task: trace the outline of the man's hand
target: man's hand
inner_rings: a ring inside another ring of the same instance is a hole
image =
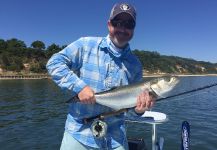
[[[137,104],[135,108],[135,112],[139,114],[139,113],[143,113],[147,110],[151,108],[154,104],[155,102],[155,98],[151,95],[150,95],[148,91],[145,90],[145,91],[140,94],[137,98]]]
[[[94,94],[94,92],[89,86],[85,86],[79,93],[78,96],[81,102],[81,103],[88,104],[94,104],[96,102]]]

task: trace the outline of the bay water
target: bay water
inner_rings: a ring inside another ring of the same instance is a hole
[[[70,95],[65,93],[50,80],[43,79],[45,80],[0,80],[0,149],[5,150],[44,149],[59,149],[64,131],[64,125],[68,109],[68,105],[64,102],[69,99]],[[158,132],[158,137],[164,137],[165,142],[164,147],[165,150],[179,150],[181,146],[181,125],[183,121],[188,121],[191,127],[190,140],[190,148],[193,150],[216,150],[217,148],[217,87],[215,86],[210,88],[176,97],[167,99],[156,103],[152,110],[167,114],[169,121],[166,122],[157,126]],[[217,83],[217,76],[193,76],[189,77],[181,77],[181,83],[174,89],[173,94],[175,94],[187,91],[215,83]],[[127,134],[129,137],[140,138],[144,138],[147,146],[150,150],[151,146],[151,124],[131,123],[127,122]],[[149,81],[149,78],[144,79]]]

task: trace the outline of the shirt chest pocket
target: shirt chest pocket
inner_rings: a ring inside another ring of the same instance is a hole
[[[106,70],[105,68],[106,72],[105,77],[104,84],[106,88],[110,88],[123,85],[127,85],[128,83],[126,76],[125,69],[121,64],[115,64],[114,62],[110,62],[105,64]]]

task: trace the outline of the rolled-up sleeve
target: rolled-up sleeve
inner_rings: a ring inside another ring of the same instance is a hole
[[[79,70],[82,65],[83,47],[82,41],[83,42],[82,38],[80,38],[80,39],[72,43],[68,46],[59,52],[53,55],[48,61],[46,67],[54,82],[60,87],[65,90],[70,90],[72,94],[79,93],[86,85],[86,83],[82,80],[79,77]]]

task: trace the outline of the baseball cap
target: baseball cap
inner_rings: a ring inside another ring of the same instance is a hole
[[[132,16],[133,19],[136,23],[136,12],[135,8],[131,5],[126,3],[116,3],[113,7],[111,11],[110,17],[109,19],[111,20],[115,18],[118,14],[123,13],[127,13]]]

